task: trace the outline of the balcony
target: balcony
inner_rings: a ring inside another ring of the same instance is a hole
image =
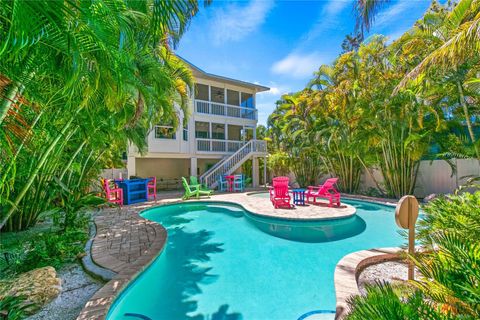
[[[249,108],[219,103],[201,100],[195,100],[195,112],[202,114],[208,114],[222,116],[245,119],[257,120],[257,110],[253,108]]]
[[[226,140],[214,139],[204,139],[196,138],[196,151],[199,152],[223,153],[234,153],[239,149],[246,143],[243,141]]]

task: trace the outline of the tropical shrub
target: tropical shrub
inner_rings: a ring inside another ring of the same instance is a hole
[[[414,293],[401,298],[387,286],[383,285],[369,288],[366,296],[354,298],[349,302],[352,310],[348,319],[360,319],[365,315],[377,315],[376,319],[396,319],[388,313],[387,309],[392,308],[405,315],[404,311],[419,309],[421,319],[480,319],[480,293],[479,289],[480,279],[480,243],[479,239],[480,213],[479,207],[480,191],[473,194],[468,193],[435,199],[424,207],[424,217],[419,221],[418,233],[419,239],[425,246],[424,251],[418,254],[412,258],[421,276],[409,283],[416,289]],[[398,303],[401,299],[406,304],[398,310]],[[410,317],[400,317],[399,319],[410,319]]]
[[[88,194],[101,169],[120,164],[129,142],[141,151],[145,150],[147,134],[153,125],[164,122],[178,124],[177,112],[186,112],[188,92],[192,90],[193,78],[187,66],[173,54],[170,47],[175,46],[199,7],[197,0],[133,1],[125,2],[120,0],[87,2],[68,1],[2,1],[0,8],[0,168],[0,227],[1,231],[26,229],[34,225],[42,214],[55,210],[63,213],[65,227],[74,223],[75,211],[95,204],[82,197]]]
[[[354,310],[346,316],[346,320],[363,320],[367,319],[390,320],[445,320],[453,318],[438,311],[425,297],[420,290],[416,290],[412,293],[404,297],[399,296],[393,285],[388,283],[378,283],[374,285],[366,285],[366,296],[355,296],[349,299],[348,304]]]
[[[74,262],[84,251],[84,245],[88,238],[88,230],[85,228],[81,229],[73,229],[66,231],[50,229],[30,237],[24,241],[20,241],[10,245],[6,248],[1,248],[0,269],[2,273],[2,277],[9,277],[38,268],[47,266],[51,266],[58,268],[67,263]]]
[[[0,314],[2,317],[2,319],[11,320],[18,320],[25,319],[28,314],[29,309],[32,307],[32,304],[26,301],[24,297],[18,296],[8,296],[0,298]]]
[[[454,195],[442,196],[435,199],[428,203],[423,209],[424,215],[417,224],[417,236],[423,245],[433,249],[434,243],[433,236],[440,233],[456,234],[461,238],[480,242],[480,192],[472,193],[459,193]]]

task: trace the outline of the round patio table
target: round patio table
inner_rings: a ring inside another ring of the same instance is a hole
[[[306,190],[304,189],[294,189],[292,190],[293,198],[293,203],[296,205],[305,205],[305,194]]]

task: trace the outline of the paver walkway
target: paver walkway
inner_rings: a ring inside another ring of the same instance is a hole
[[[120,209],[114,208],[114,209],[103,210],[103,214],[95,219],[95,223],[97,228],[97,234],[92,246],[92,253],[94,262],[104,267],[119,273],[127,266],[135,261],[146,252],[158,237],[164,238],[164,231],[155,227],[159,225],[154,222],[140,218],[135,213],[135,208]]]
[[[149,265],[163,248],[167,237],[166,231],[160,224],[141,218],[137,213],[146,208],[157,204],[154,202],[150,202],[145,205],[106,209],[100,215],[95,218],[95,224],[97,228],[97,234],[94,239],[91,250],[92,260],[101,267],[109,269],[117,273],[115,277],[99,290],[87,303],[77,319],[104,319],[115,297],[125,288],[127,284]]]

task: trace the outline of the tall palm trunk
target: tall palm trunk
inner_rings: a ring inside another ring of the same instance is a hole
[[[465,99],[462,85],[458,79],[456,82],[459,93],[460,103],[462,107],[470,138],[474,147],[477,159],[480,161],[480,151],[476,143],[476,140],[471,121],[468,109],[468,107],[465,102]]]
[[[14,82],[12,83],[11,83],[8,89],[7,93],[5,97],[2,101],[0,105],[0,124],[3,123],[3,122],[7,115],[9,110],[15,102],[15,100],[20,91],[21,86],[18,82]]]
[[[62,138],[69,129],[75,118],[75,115],[79,112],[81,108],[80,107],[77,111],[64,126],[63,128],[42,155],[36,167],[31,174],[29,178],[13,202],[9,210],[3,218],[0,224],[0,230],[2,229],[10,217],[17,209],[20,202],[29,190],[38,174],[43,167],[47,160],[49,155],[54,149],[56,145],[60,142]]]

